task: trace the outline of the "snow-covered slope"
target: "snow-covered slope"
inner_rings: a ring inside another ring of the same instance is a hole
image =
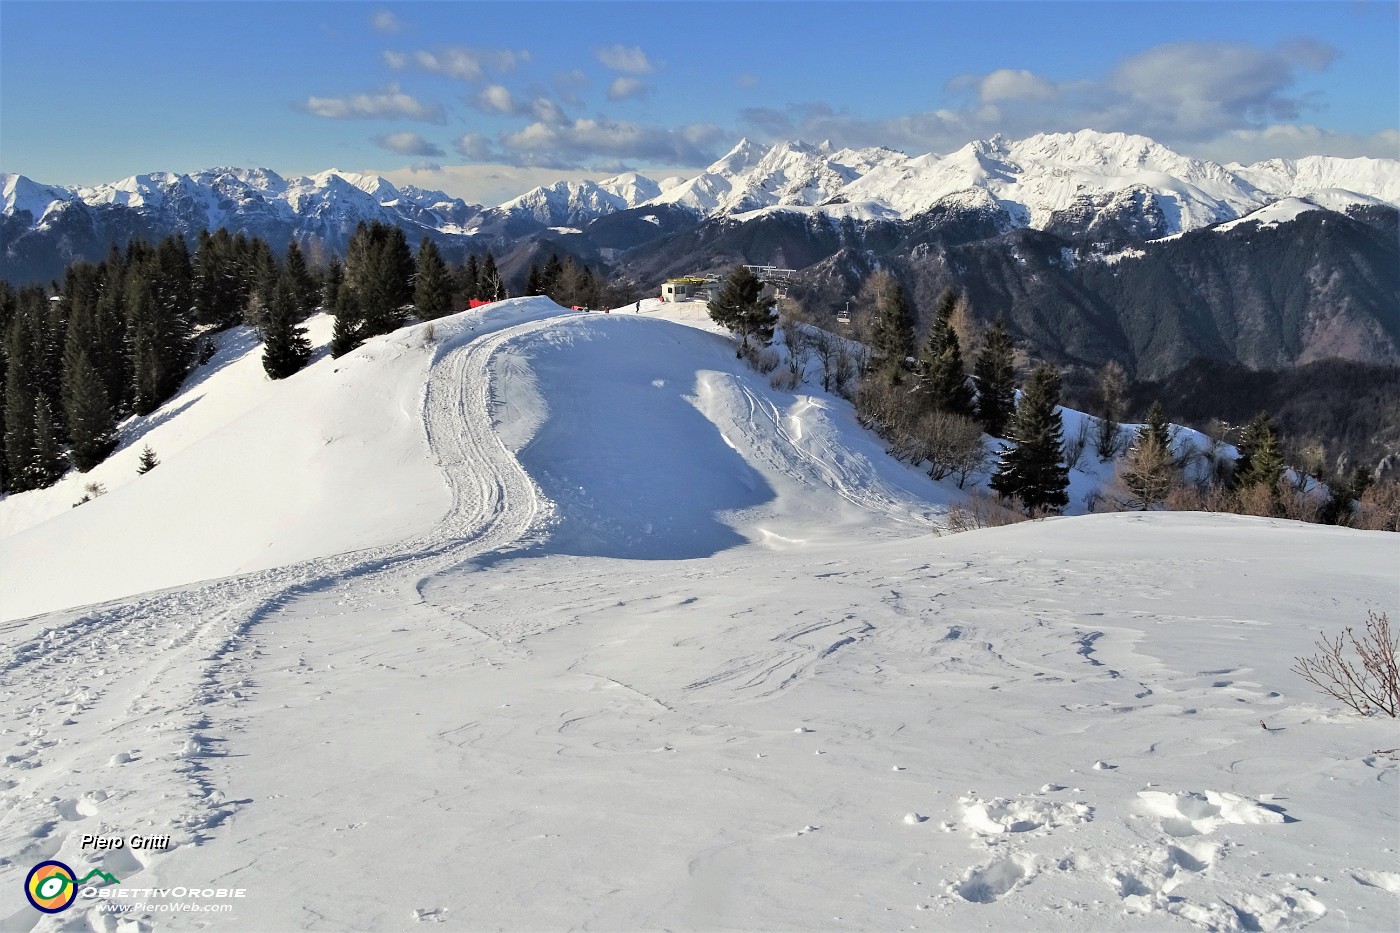
[[[889,460],[841,402],[811,388],[782,392],[742,366],[695,308],[646,302],[641,313],[571,314],[542,299],[519,299],[389,335],[278,383],[257,379],[255,346],[231,336],[208,374],[125,438],[158,447],[163,463],[140,478],[118,453],[106,495],[75,509],[34,492],[0,501],[0,515],[29,510],[0,546],[0,679],[1,929],[68,929],[399,929],[431,921],[449,928],[1080,930],[1392,929],[1400,903],[1390,826],[1396,822],[1394,725],[1340,712],[1288,669],[1317,636],[1394,606],[1400,536],[1220,515],[1126,514],[1067,518],[945,537],[931,533],[956,490]],[[120,879],[59,915],[41,916],[18,895],[30,868],[46,858]],[[169,834],[171,848],[95,850],[84,835]],[[115,601],[19,619],[33,609],[68,604],[87,578]],[[187,560],[154,592],[141,561]],[[192,566],[235,574],[219,581],[180,583]]]
[[[1302,213],[1324,209],[1310,200],[1290,197],[1270,204],[1238,219],[1217,225],[1214,230],[1218,232],[1225,232],[1247,223],[1258,223],[1262,227],[1268,227],[1291,221]]]

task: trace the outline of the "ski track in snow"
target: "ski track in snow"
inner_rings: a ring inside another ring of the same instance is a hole
[[[42,780],[0,780],[0,871],[7,877],[41,859],[68,857],[77,863],[79,836],[107,826],[148,826],[151,834],[172,833],[173,848],[204,842],[245,800],[229,800],[209,781],[206,759],[219,757],[231,731],[240,729],[236,706],[257,688],[245,676],[254,659],[240,651],[257,625],[274,619],[300,598],[336,589],[399,588],[406,602],[423,602],[417,585],[443,569],[514,542],[550,512],[550,506],[493,431],[489,380],[470,377],[488,371],[488,361],[504,344],[554,323],[549,319],[516,324],[449,349],[434,362],[424,391],[421,415],[429,445],[452,492],[453,507],[432,531],[399,544],[358,551],[58,615],[68,619],[18,644],[0,670],[0,700],[17,712],[17,721],[0,734],[13,737],[2,761],[14,773],[41,770]],[[121,706],[120,731],[133,737],[124,750],[65,747],[63,731],[102,704]],[[146,868],[170,854],[121,850],[89,858],[121,877]],[[27,906],[0,921],[4,930],[29,930],[43,918]],[[178,802],[153,803],[157,787]],[[144,811],[143,817],[122,819],[123,812]],[[70,922],[80,909],[63,914]]]

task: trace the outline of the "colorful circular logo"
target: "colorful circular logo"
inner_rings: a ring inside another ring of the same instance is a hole
[[[39,863],[28,874],[25,884],[25,891],[30,904],[38,910],[47,913],[58,913],[68,908],[76,898],[78,891],[76,877],[72,869],[62,862],[49,860]]]

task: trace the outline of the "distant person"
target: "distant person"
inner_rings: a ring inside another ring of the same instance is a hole
[[[636,303],[635,310],[636,313],[640,313],[640,310],[641,302],[639,299]]]

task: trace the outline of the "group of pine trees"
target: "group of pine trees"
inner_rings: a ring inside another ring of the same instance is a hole
[[[396,330],[412,315],[421,320],[435,320],[465,308],[471,300],[494,301],[506,298],[506,289],[493,255],[488,251],[482,259],[471,253],[457,270],[450,269],[431,239],[424,236],[415,258],[401,228],[385,223],[360,221],[349,241],[343,265],[333,258],[326,273],[322,303],[335,317],[331,348],[332,356],[343,356],[370,338]]]
[[[862,422],[886,439],[891,455],[928,466],[931,477],[955,476],[960,485],[982,470],[990,469],[989,488],[1030,516],[1060,511],[1068,504],[1069,468],[1079,461],[1074,442],[1066,442],[1061,411],[1061,374],[1047,363],[1030,372],[1017,399],[1015,350],[1011,335],[1000,320],[979,334],[958,294],[943,294],[921,347],[916,347],[916,317],[899,282],[887,272],[877,270],[862,287],[854,330],[867,347],[855,409]],[[1100,374],[1101,409],[1096,419],[1085,419],[1079,450],[1092,439],[1103,462],[1117,462],[1114,488],[1099,500],[1119,507],[1205,509],[1400,530],[1400,483],[1374,483],[1368,470],[1330,478],[1323,488],[1314,471],[1286,469],[1282,441],[1268,416],[1263,413],[1241,431],[1235,457],[1224,455],[1218,443],[1211,453],[1173,452],[1173,437],[1159,402],[1152,405],[1141,428],[1126,437],[1121,425],[1126,373],[1112,362]],[[770,314],[756,300],[761,286],[736,272],[726,284],[723,299],[711,303],[711,315],[741,337],[740,354],[745,352],[744,308],[769,327],[762,342],[771,337]],[[1006,441],[989,464],[983,434]],[[962,351],[970,337],[979,346],[969,369]],[[1193,456],[1210,462],[1188,464]]]
[[[1219,424],[1210,449],[1202,450],[1187,444],[1174,451],[1174,436],[1159,403],[1154,403],[1129,445],[1106,496],[1110,506],[1138,509],[1209,510],[1350,526],[1372,530],[1400,531],[1400,482],[1393,477],[1377,480],[1374,472],[1363,467],[1323,479],[1321,454],[1306,455],[1291,469],[1286,462],[1284,439],[1268,412],[1261,412],[1239,431],[1234,458],[1221,453],[1228,430]]]
[[[891,453],[915,463],[928,463],[931,476],[955,475],[961,484],[982,469],[987,459],[983,433],[1015,442],[1002,450],[990,484],[995,491],[1033,513],[1064,507],[1069,474],[1062,460],[1063,425],[1059,413],[1059,374],[1049,365],[1036,369],[1016,404],[1014,345],[1006,325],[999,320],[986,331],[969,373],[963,353],[961,333],[970,333],[968,311],[960,296],[950,290],[943,295],[921,348],[915,348],[915,315],[898,280],[885,271],[874,273],[862,291],[861,312],[869,323],[870,359],[855,403],[861,420],[889,441]]]
[[[571,255],[561,261],[557,253],[552,253],[543,264],[532,264],[528,271],[525,288],[526,295],[545,296],[565,307],[597,308],[602,304],[603,285],[598,275],[588,265],[578,263]]]
[[[262,362],[269,377],[280,380],[307,364],[312,353],[303,323],[320,305],[336,313],[334,350],[342,354],[370,337],[396,329],[411,314],[427,321],[464,308],[471,299],[492,301],[505,298],[505,287],[492,255],[471,255],[455,270],[445,263],[432,241],[425,237],[415,258],[398,227],[363,223],[355,230],[344,264],[334,260],[326,271],[311,269],[296,241],[278,258],[265,241],[222,229],[198,234],[193,254],[183,238],[171,235],[153,246],[137,238],[97,263],[77,262],[67,269],[62,283],[16,289],[0,280],[0,439],[0,491],[18,492],[53,485],[70,467],[85,472],[107,457],[117,446],[117,425],[125,416],[149,414],[176,392],[189,372],[212,355],[211,333],[239,324],[254,327],[264,341]]]
[[[192,368],[205,360],[212,347],[205,334],[240,323],[256,326],[272,339],[310,314],[318,300],[318,284],[294,242],[280,262],[264,241],[221,231],[200,233],[193,255],[182,238],[171,235],[154,246],[138,238],[122,249],[114,247],[103,262],[75,262],[54,287],[28,286],[17,291],[0,282],[0,331],[4,336],[0,362],[5,394],[0,419],[4,442],[0,489],[20,491],[51,485],[71,467],[86,472],[110,454],[117,444],[117,423],[128,415],[147,415],[175,393]],[[292,336],[285,357],[303,362],[310,346]]]

